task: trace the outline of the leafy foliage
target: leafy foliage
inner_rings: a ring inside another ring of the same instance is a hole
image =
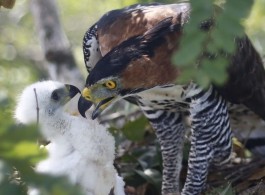
[[[40,137],[38,129],[36,125],[28,126],[21,126],[12,124],[13,122],[9,119],[9,124],[4,122],[5,118],[0,118],[2,124],[6,124],[0,128],[0,141],[1,139],[0,148],[0,194],[27,194],[27,187],[30,186],[36,187],[40,190],[41,194],[49,194],[53,195],[62,194],[62,195],[69,194],[81,194],[80,190],[76,187],[72,186],[65,178],[61,177],[53,177],[48,175],[38,174],[35,172],[33,168],[35,164],[45,157],[46,152],[38,147],[37,142],[37,138],[41,138]]]
[[[204,87],[206,87],[212,82],[218,85],[222,84],[227,80],[226,68],[228,64],[229,56],[232,55],[235,49],[235,37],[242,37],[244,34],[244,28],[242,27],[241,20],[247,17],[250,11],[253,1],[245,1],[239,4],[237,0],[227,0],[222,9],[218,6],[216,6],[212,0],[204,0],[200,1],[192,0],[190,1],[192,9],[189,21],[184,28],[184,35],[180,43],[180,48],[173,57],[173,61],[182,71],[182,75],[177,82],[186,83],[192,80]]]
[[[122,166],[127,168],[126,170],[122,169],[123,174],[122,174],[125,179],[127,185],[133,186],[137,188],[141,188],[143,186],[147,185],[147,190],[146,194],[152,194],[156,195],[160,194],[161,184],[162,180],[162,170],[161,163],[162,165],[162,160],[158,143],[152,143],[154,138],[153,135],[148,135],[142,140],[145,141],[136,145],[132,144],[130,148],[120,157],[119,161]]]

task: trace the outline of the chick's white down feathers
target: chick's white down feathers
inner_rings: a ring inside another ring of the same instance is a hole
[[[55,90],[67,91],[65,85],[59,82],[51,81],[41,81],[33,84],[25,88],[19,99],[15,113],[15,117],[20,123],[28,124],[37,121],[37,104],[34,89],[36,90],[39,112],[39,120],[40,130],[44,137],[51,142],[47,147],[48,153],[48,158],[40,162],[36,167],[36,171],[42,173],[46,173],[59,176],[64,175],[74,184],[79,184],[86,194],[93,195],[107,195],[114,186],[114,193],[120,195],[124,194],[123,188],[124,184],[123,180],[117,174],[113,164],[115,156],[115,146],[114,139],[104,126],[100,125],[97,121],[93,121],[89,119],[85,119],[80,116],[73,116],[68,113],[64,112],[63,107],[65,103],[62,96],[56,101],[50,97]]]

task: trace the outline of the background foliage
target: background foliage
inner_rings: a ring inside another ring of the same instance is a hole
[[[43,67],[44,63],[44,58],[38,42],[38,36],[34,28],[33,20],[30,10],[30,1],[19,0],[11,11],[0,7],[0,111],[0,194],[25,194],[25,182],[34,185],[41,185],[44,194],[77,194],[75,188],[70,185],[62,178],[53,178],[43,175],[36,175],[31,168],[35,163],[45,156],[45,152],[37,148],[36,143],[38,135],[37,126],[25,127],[16,125],[13,119],[13,113],[16,98],[25,86],[35,81],[49,78]],[[198,60],[203,51],[215,51],[222,49],[229,53],[233,51],[232,39],[236,35],[242,35],[244,29],[249,36],[257,49],[264,57],[265,53],[265,0],[247,1],[230,0],[226,2],[221,0],[214,2],[227,9],[223,12],[216,11],[212,0],[190,0],[194,8],[190,22],[187,26],[186,33],[181,43],[182,49],[174,58],[176,64],[182,68],[185,74],[181,79],[182,82],[191,78],[205,86],[211,81],[221,84],[225,78],[225,59],[219,59],[210,64],[206,59],[201,59],[201,68],[197,71],[193,71],[194,61]],[[161,158],[159,148],[152,130],[145,119],[138,114],[134,107],[129,106],[116,118],[114,123],[109,123],[110,129],[116,138],[118,147],[118,161],[121,166],[121,171],[126,178],[129,185],[136,186],[142,186],[142,194],[158,194],[161,183]],[[61,22],[68,37],[80,69],[85,78],[87,74],[84,67],[82,50],[81,45],[84,32],[108,10],[119,8],[139,2],[153,2],[149,0],[138,1],[134,0],[70,0],[66,1],[58,0]],[[198,22],[212,17],[217,17],[219,27],[214,29],[207,34],[198,31]],[[172,0],[160,2],[177,2]],[[223,188],[228,191],[228,187]]]

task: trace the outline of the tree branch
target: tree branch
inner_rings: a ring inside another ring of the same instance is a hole
[[[58,80],[62,82],[71,83],[79,87],[83,86],[84,80],[77,66],[73,55],[70,46],[69,42],[61,26],[58,12],[58,8],[55,0],[31,0],[31,10],[35,23],[39,37],[41,46],[42,46],[45,58],[47,62],[47,69],[49,73],[51,79]]]

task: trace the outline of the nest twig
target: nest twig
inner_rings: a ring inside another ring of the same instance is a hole
[[[39,124],[39,110],[38,99],[36,91],[36,88],[33,89],[34,91],[36,103],[36,107],[37,119],[37,124]]]

